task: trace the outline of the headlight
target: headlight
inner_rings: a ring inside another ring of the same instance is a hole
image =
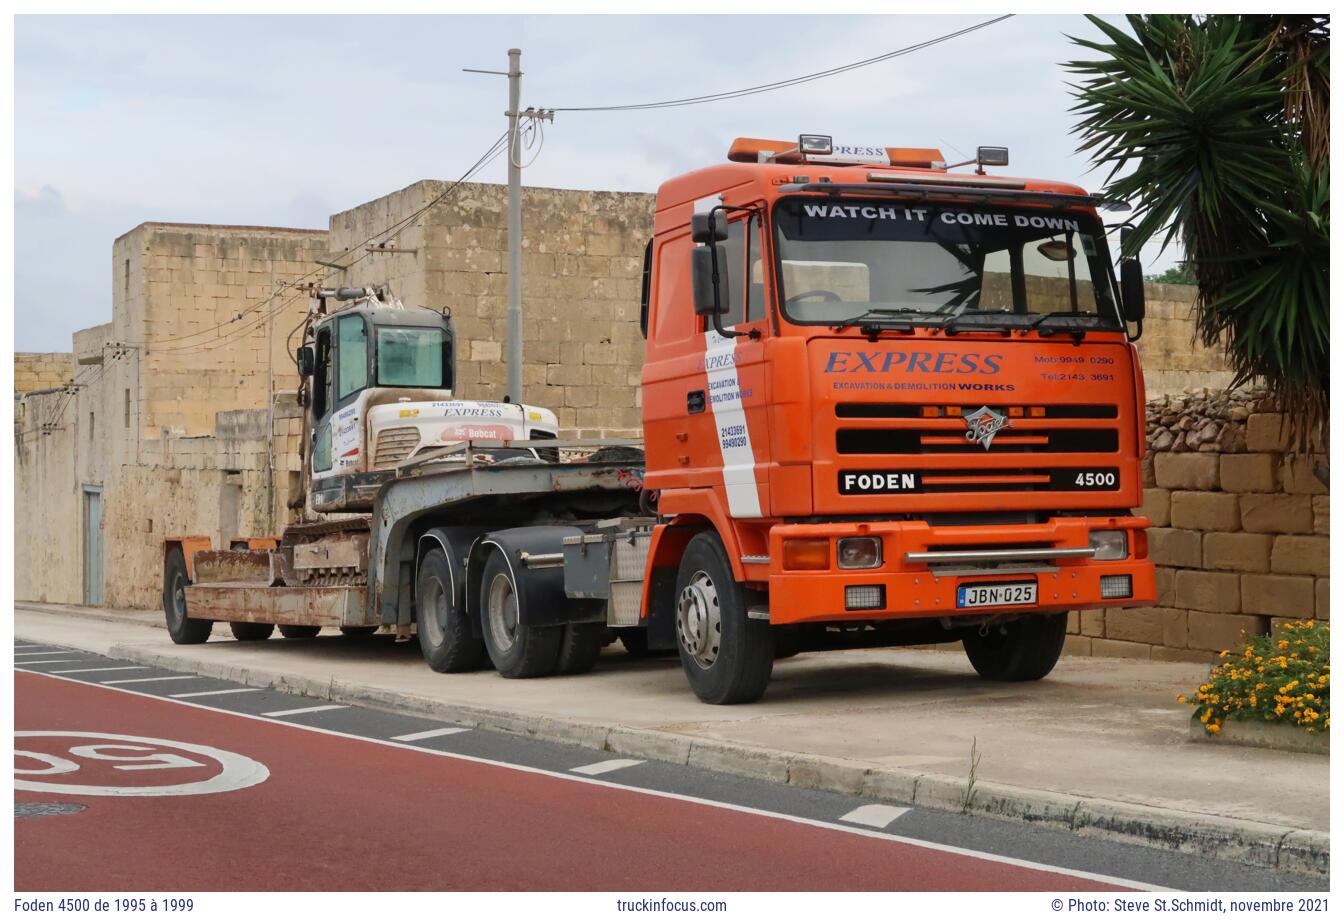
[[[1126,559],[1128,555],[1128,545],[1126,532],[1122,530],[1094,530],[1089,533],[1089,545],[1095,549],[1094,560],[1101,561],[1113,561]]]
[[[837,548],[838,566],[843,569],[875,568],[882,564],[882,546],[880,538],[872,537],[850,537],[838,539]]]

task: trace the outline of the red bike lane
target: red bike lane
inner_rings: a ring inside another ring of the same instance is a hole
[[[86,808],[75,813],[15,819],[15,884],[17,891],[416,890],[781,891],[800,890],[1010,890],[1085,891],[1120,890],[1087,878],[787,820],[331,734],[38,675],[15,673],[15,743],[16,779],[41,786],[16,791],[16,805],[76,803]],[[170,794],[99,795],[57,786],[165,788]],[[221,765],[210,748],[238,756]],[[158,746],[138,739],[158,739],[185,747]]]

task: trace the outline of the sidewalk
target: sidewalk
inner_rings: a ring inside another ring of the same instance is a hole
[[[357,642],[335,634],[310,641],[233,642],[222,625],[207,645],[173,647],[157,612],[16,605],[15,634],[22,637],[315,696],[431,714],[458,722],[590,746],[639,757],[678,761],[805,786],[841,789],[887,800],[1047,824],[1089,834],[1298,871],[1328,871],[1328,757],[1191,743],[1186,738],[1189,708],[1174,701],[1207,675],[1204,665],[1065,657],[1048,680],[1037,684],[998,685],[980,681],[960,653],[888,649],[802,655],[779,663],[764,701],[749,706],[715,707],[699,703],[688,690],[676,659],[638,661],[610,648],[589,676],[509,682],[488,671],[459,675],[438,675],[423,665],[416,643],[396,645],[383,637]],[[973,742],[980,759],[970,795],[968,787]]]

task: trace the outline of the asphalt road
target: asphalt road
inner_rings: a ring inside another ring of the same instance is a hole
[[[15,886],[18,891],[397,890],[593,890],[633,892],[791,890],[985,890],[1094,891],[1161,887],[1191,890],[1319,890],[1329,882],[985,819],[885,805],[851,796],[795,788],[678,765],[615,758],[589,749],[458,727],[419,717],[316,700],[17,640],[15,648]]]

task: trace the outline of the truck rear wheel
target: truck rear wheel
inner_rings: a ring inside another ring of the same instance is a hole
[[[773,637],[768,621],[749,619],[745,588],[735,581],[723,546],[716,534],[706,531],[691,538],[681,562],[676,583],[676,627],[681,664],[694,693],[703,701],[715,704],[732,704],[756,701],[764,694],[772,672],[774,657]]]
[[[603,639],[606,627],[604,623],[572,623],[564,626],[557,659],[556,674],[576,674],[589,672],[595,666],[603,646]]]
[[[470,671],[480,666],[485,650],[482,640],[473,634],[467,617],[458,607],[448,560],[442,548],[435,547],[426,554],[421,563],[417,580],[416,601],[417,634],[423,657],[432,669],[441,673]],[[371,626],[370,633],[377,629]]]
[[[239,641],[260,641],[269,638],[275,630],[275,624],[250,622],[230,622],[230,628],[235,639]]]
[[[1032,615],[998,626],[991,627],[984,636],[974,630],[962,639],[969,660],[980,676],[988,680],[1012,682],[1040,680],[1050,673],[1060,657],[1067,629],[1067,613],[1050,615]]]
[[[481,584],[480,605],[485,646],[492,662],[499,673],[506,678],[529,678],[553,674],[556,670],[564,629],[556,626],[542,627],[524,625],[519,619],[518,593],[513,574],[501,552],[495,549],[490,555],[484,568]]]
[[[166,556],[163,598],[163,606],[167,629],[174,644],[197,644],[205,642],[211,636],[213,621],[188,619],[185,588],[189,583],[183,551],[180,546],[174,546]]]
[[[320,634],[321,626],[301,625],[280,625],[279,630],[283,638],[290,639],[309,639],[314,638]]]

